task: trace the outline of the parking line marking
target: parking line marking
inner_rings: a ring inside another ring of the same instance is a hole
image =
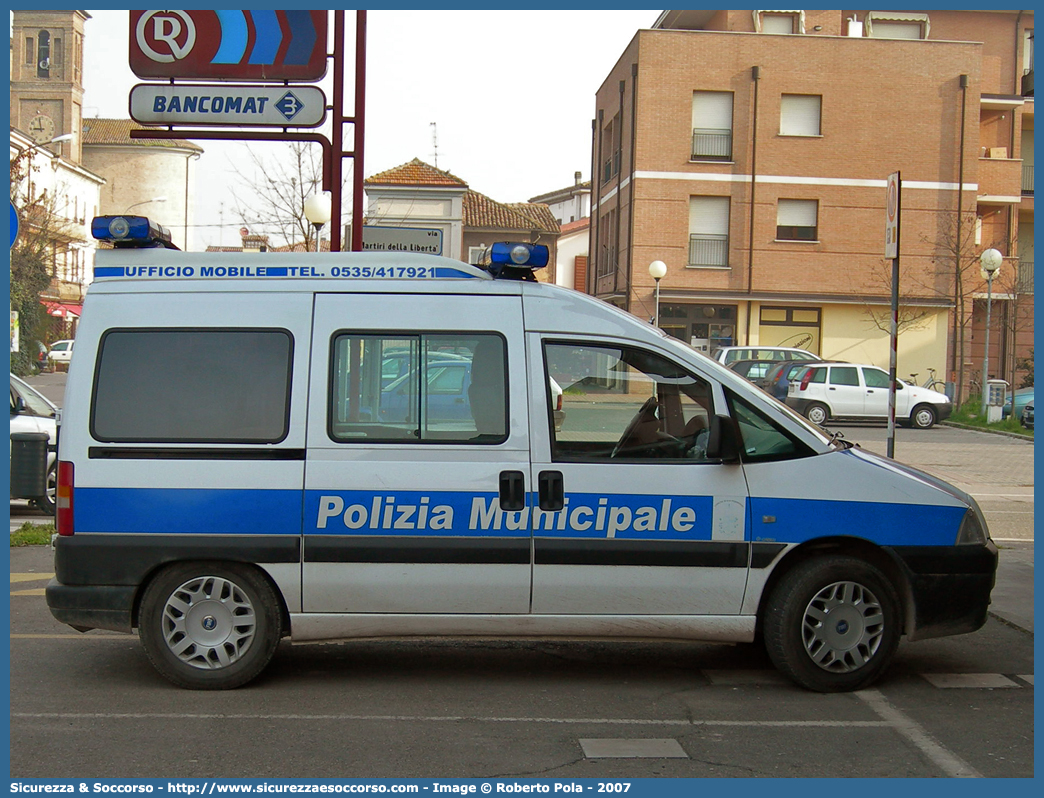
[[[983,778],[981,774],[958,756],[938,743],[923,728],[888,701],[881,692],[875,689],[867,689],[854,693],[901,735],[905,737],[943,771],[948,777],[971,778]]]
[[[54,577],[54,573],[32,573],[12,572],[10,575],[10,583],[49,580]]]
[[[779,728],[796,727],[821,728],[888,728],[894,725],[888,721],[842,721],[820,720],[798,721],[654,719],[626,718],[559,718],[537,717],[377,715],[268,713],[66,713],[59,712],[41,713],[12,712],[11,718],[81,720],[198,720],[268,720],[408,722],[444,722],[527,723],[577,725],[654,726],[696,727],[707,726]]]
[[[34,588],[32,589],[23,589],[10,591],[10,596],[45,596],[46,593],[45,588]]]
[[[921,676],[934,686],[941,689],[968,688],[988,689],[1011,688],[1018,688],[1019,685],[1010,679],[1000,674],[986,673],[922,673]]]
[[[580,738],[579,742],[586,758],[689,758],[676,739],[584,738]]]

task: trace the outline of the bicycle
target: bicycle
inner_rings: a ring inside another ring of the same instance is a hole
[[[937,373],[935,369],[928,367],[929,376],[920,387],[923,387],[940,392],[945,392],[945,382],[937,378]],[[910,373],[911,383],[916,386],[917,382],[918,373]]]

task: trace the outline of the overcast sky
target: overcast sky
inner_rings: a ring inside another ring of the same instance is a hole
[[[436,123],[438,166],[467,181],[472,188],[500,202],[516,202],[572,184],[575,171],[590,179],[590,142],[595,93],[638,29],[651,27],[659,10],[515,11],[373,11],[368,12],[365,164],[362,169],[367,177],[417,158],[435,164],[432,122]],[[127,118],[129,89],[139,81],[128,67],[128,11],[91,11],[86,29],[84,117]],[[240,221],[231,214],[232,200],[224,188],[233,182],[233,164],[242,145],[199,141],[206,151],[197,166],[207,185],[197,187],[196,228],[189,247],[197,251],[211,244],[238,245]],[[351,114],[354,94],[354,12],[348,10],[346,114]],[[350,193],[342,200],[346,215],[351,209]],[[220,219],[224,208],[223,228],[205,226]],[[332,84],[329,71],[324,86],[329,99]],[[343,169],[348,176],[353,162],[346,158]]]

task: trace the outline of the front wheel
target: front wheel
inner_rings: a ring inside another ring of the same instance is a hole
[[[915,407],[910,417],[911,425],[916,428],[927,429],[933,426],[936,421],[936,415],[935,411],[931,406],[922,404]]]
[[[819,403],[813,403],[808,406],[805,411],[806,418],[813,423],[819,425],[825,424],[829,418],[829,412],[826,406]]]
[[[869,686],[882,675],[896,651],[901,633],[899,600],[892,584],[877,568],[861,560],[841,555],[806,560],[789,571],[774,589],[766,606],[763,624],[766,649],[777,668],[800,685],[818,692],[854,691]]]
[[[150,661],[163,676],[178,686],[193,689],[229,689],[241,686],[256,677],[267,665],[273,656],[281,636],[281,615],[279,602],[269,582],[255,568],[235,563],[201,563],[179,563],[162,571],[146,588],[141,604],[139,635]]]

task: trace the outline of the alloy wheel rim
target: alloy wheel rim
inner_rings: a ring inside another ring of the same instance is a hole
[[[805,609],[802,624],[803,643],[807,654],[818,667],[833,673],[850,673],[864,666],[875,656],[883,640],[885,629],[883,609],[875,595],[863,585],[849,581],[839,581],[826,586],[815,595]]]
[[[188,580],[171,593],[163,609],[162,620],[163,637],[170,651],[185,664],[205,670],[226,668],[241,659],[249,649],[255,637],[257,622],[255,610],[246,593],[232,581],[217,576],[203,576]]]

